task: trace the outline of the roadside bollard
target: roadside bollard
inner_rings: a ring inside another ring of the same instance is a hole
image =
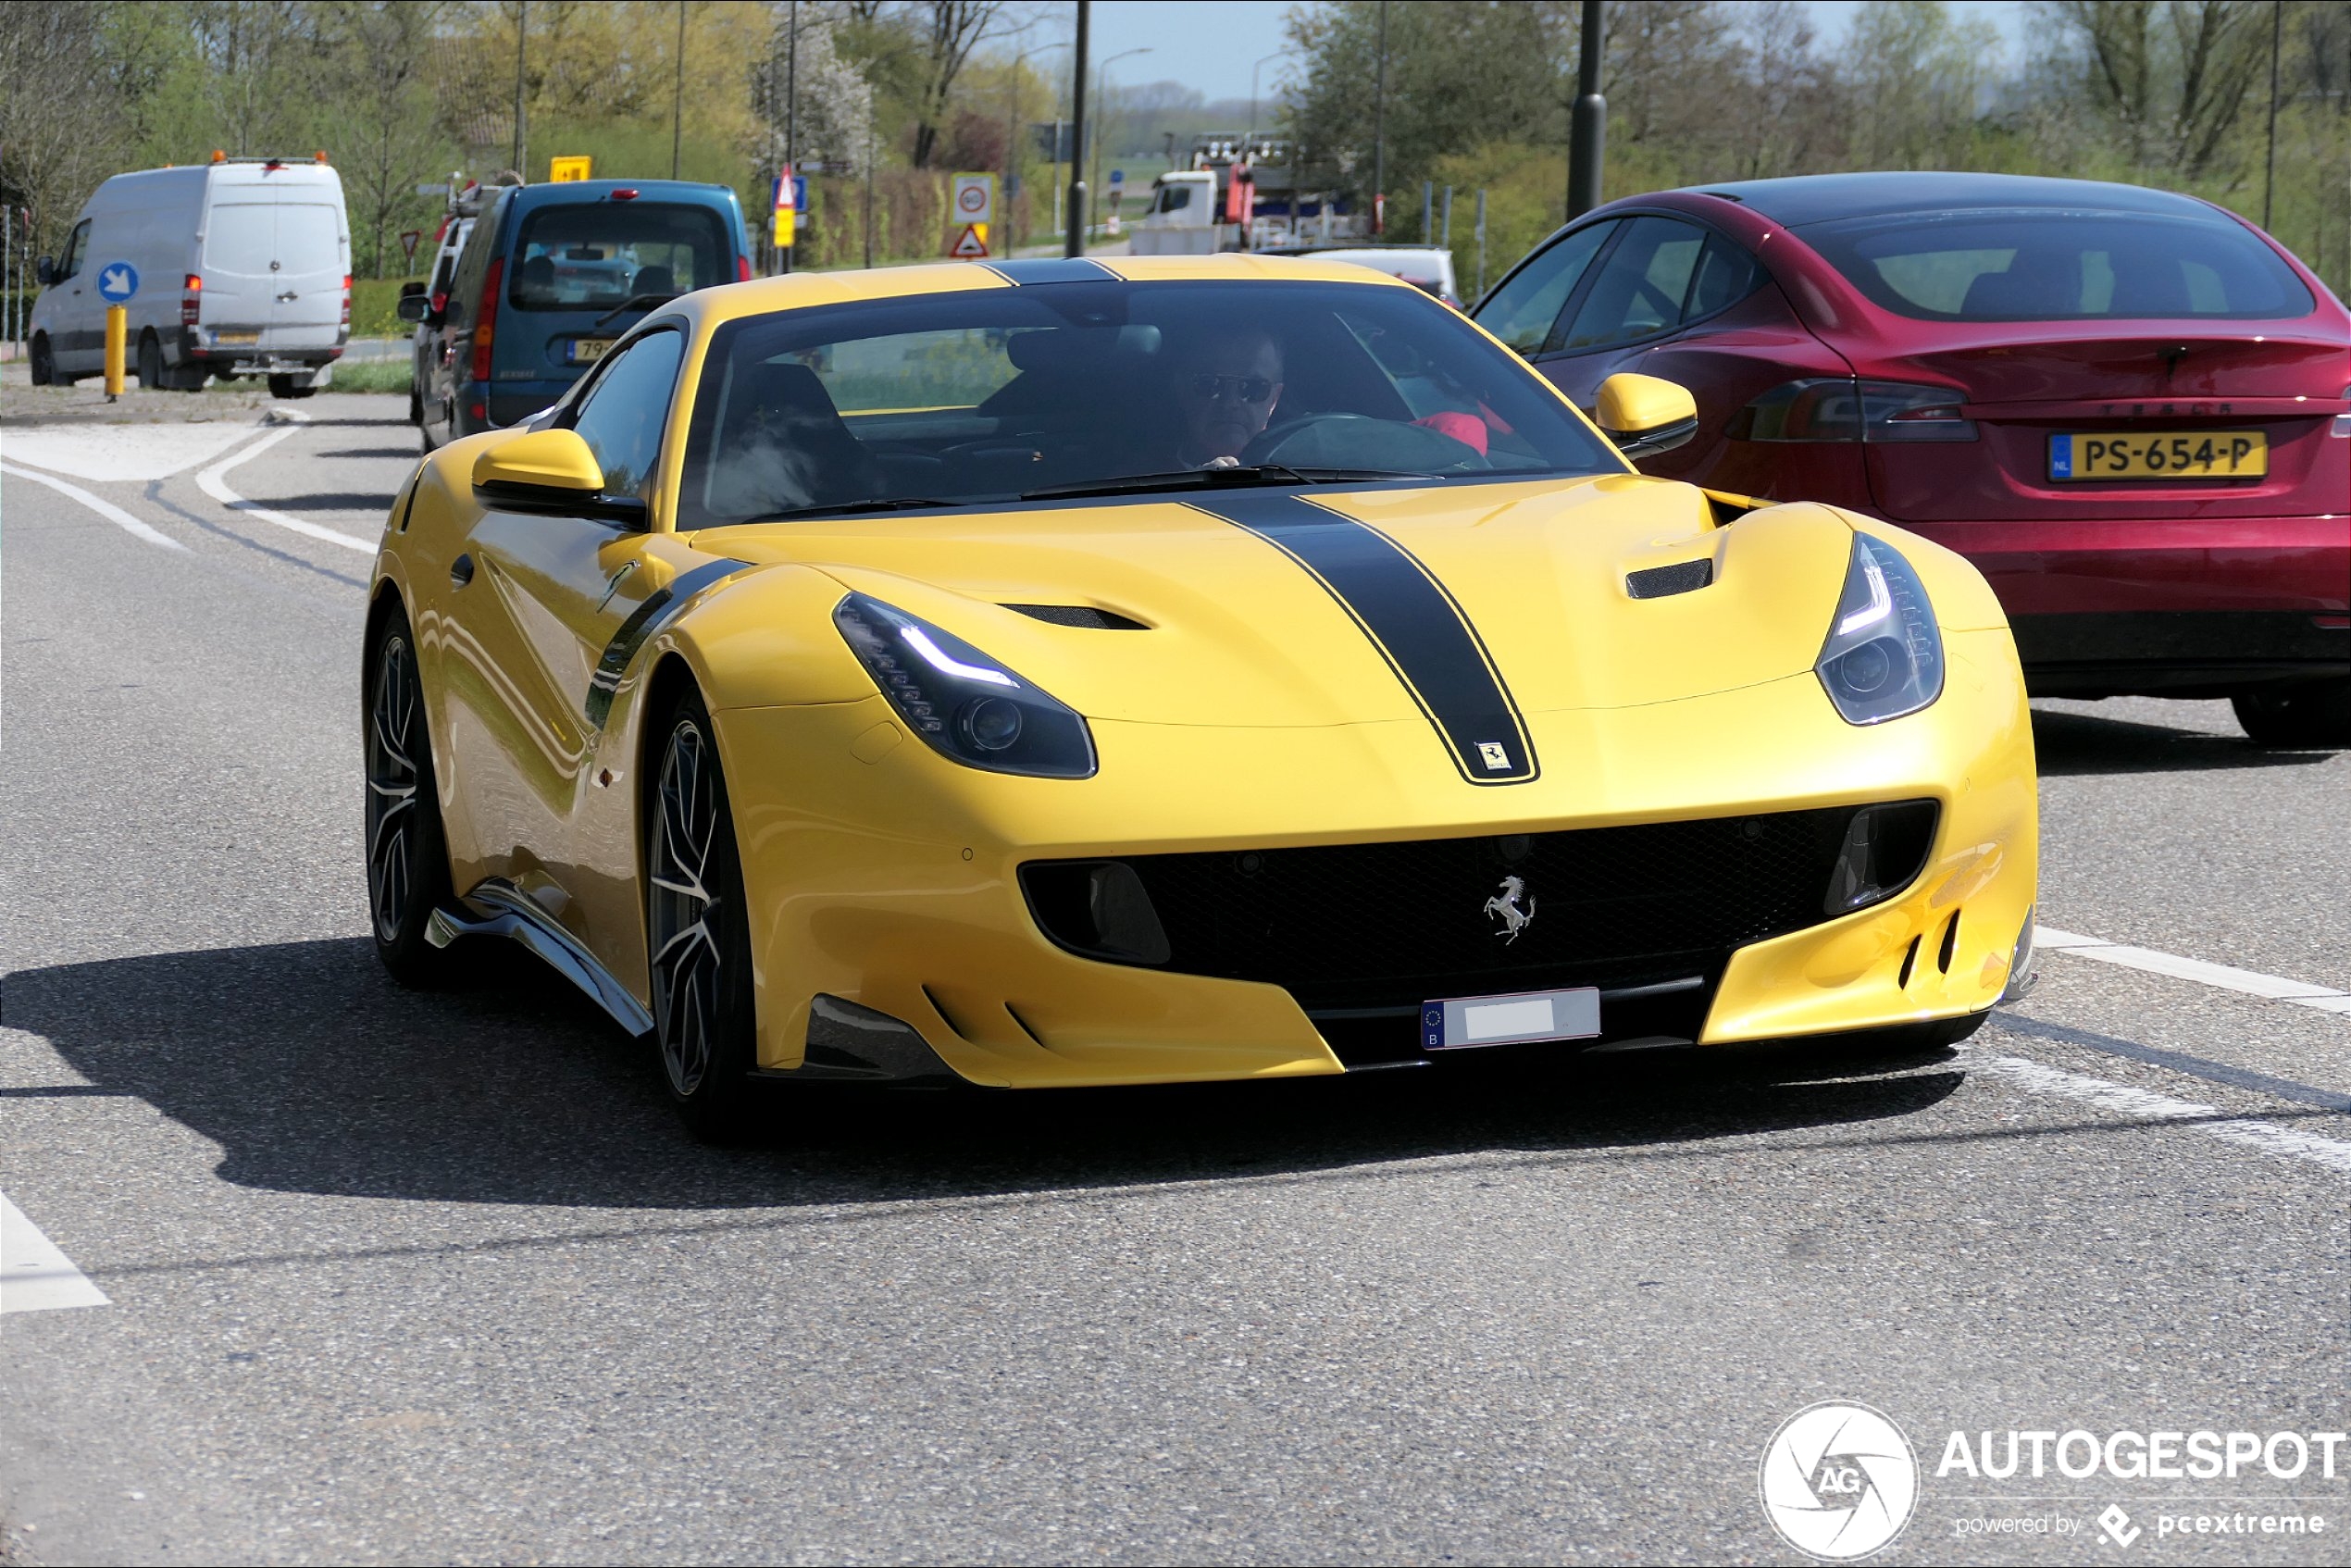
[[[124,392],[127,330],[127,306],[111,305],[106,308],[104,370],[106,393],[109,402],[115,401]]]

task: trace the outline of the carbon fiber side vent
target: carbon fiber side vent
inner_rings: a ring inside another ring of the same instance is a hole
[[[1712,562],[1710,556],[1629,572],[1624,579],[1629,596],[1636,600],[1667,597],[1693,591],[1710,585],[1712,579]]]
[[[1083,628],[1113,630],[1150,629],[1145,624],[1113,613],[1088,606],[1017,604],[1008,604],[1002,606],[1051,624]]]

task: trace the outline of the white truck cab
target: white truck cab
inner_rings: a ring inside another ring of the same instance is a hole
[[[1131,255],[1212,255],[1220,248],[1217,176],[1213,169],[1176,170],[1154,177],[1151,200],[1132,228]]]
[[[324,161],[217,157],[212,163],[119,174],[102,182],[75,221],[61,256],[38,264],[42,289],[30,317],[31,369],[36,383],[66,384],[104,368],[106,308],[119,302],[128,312],[127,353],[143,387],[197,390],[209,376],[264,375],[278,397],[303,397],[327,384],[348,339],[351,273],[349,228],[340,177]]]

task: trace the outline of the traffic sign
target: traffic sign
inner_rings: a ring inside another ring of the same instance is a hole
[[[401,232],[400,237],[405,261],[412,264],[418,244],[422,237],[421,230],[405,230]]]
[[[961,236],[951,247],[950,256],[956,259],[984,259],[989,255],[984,232],[984,225],[971,224],[964,227]]]
[[[782,165],[780,173],[771,183],[772,205],[778,210],[800,210],[804,206],[805,180],[795,175],[792,166],[789,163]]]
[[[952,222],[964,225],[983,225],[992,221],[995,194],[995,176],[984,173],[957,173],[952,178]]]
[[[551,161],[551,182],[567,182],[585,181],[591,178],[592,159],[588,156],[553,157]]]
[[[789,248],[795,244],[797,213],[790,207],[777,207],[773,214],[773,243],[779,248]]]
[[[136,295],[139,284],[139,276],[135,268],[127,262],[117,261],[105,266],[99,271],[97,287],[102,299],[110,304],[123,304]]]

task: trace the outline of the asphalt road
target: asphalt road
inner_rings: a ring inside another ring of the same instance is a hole
[[[7,979],[0,1010],[0,1176],[16,1209],[0,1302],[107,1299],[0,1315],[0,1503],[8,1554],[33,1561],[1794,1561],[1758,1500],[1758,1465],[1777,1426],[1815,1400],[1862,1400],[1905,1432],[1922,1469],[1914,1517],[1881,1560],[2343,1562],[2351,1557],[2351,1448],[2288,1480],[2255,1465],[2209,1481],[1944,1475],[1952,1432],[2341,1432],[2350,1422],[2351,1011],[2258,990],[2351,990],[2344,826],[2351,758],[2253,750],[2219,703],[2046,703],[2038,719],[2046,836],[2041,916],[2058,931],[2256,973],[2233,979],[2109,946],[2048,955],[2042,988],[1961,1049],[1888,1064],[1810,1053],[1685,1053],[1302,1083],[1057,1096],[909,1095],[793,1101],[763,1147],[703,1149],[673,1120],[649,1059],[516,952],[467,989],[420,996],[390,986],[367,952],[359,851],[358,642],[369,547],[415,445],[394,398],[321,395],[280,427],[256,401],[160,394],[97,411],[87,392],[0,404],[6,568],[0,852]],[[2320,1536],[2161,1533],[2173,1514],[2321,1517]],[[14,1281],[44,1238],[61,1253],[42,1289]]]

